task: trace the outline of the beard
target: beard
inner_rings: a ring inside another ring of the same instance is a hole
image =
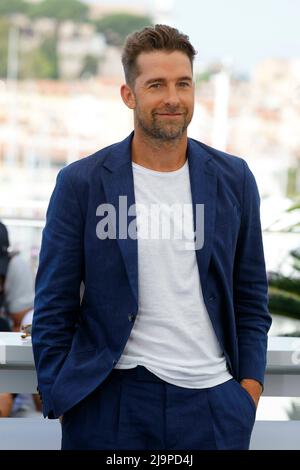
[[[187,110],[180,110],[168,109],[160,112],[170,113],[171,114],[182,113],[180,117],[176,118],[172,118],[168,119],[161,116],[160,117],[156,110],[151,113],[151,117],[152,118],[148,119],[141,113],[136,109],[136,120],[137,124],[147,136],[153,139],[164,141],[172,141],[177,140],[181,138],[185,132],[193,116],[189,116],[189,115]]]

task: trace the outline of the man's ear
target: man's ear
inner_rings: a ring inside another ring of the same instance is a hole
[[[136,102],[134,94],[132,90],[127,84],[124,84],[121,86],[120,93],[123,100],[123,101],[128,108],[133,109],[136,107]]]

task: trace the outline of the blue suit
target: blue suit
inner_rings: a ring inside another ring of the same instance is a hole
[[[99,219],[97,208],[100,204],[109,203],[115,205],[118,235],[119,195],[126,195],[128,207],[135,202],[131,157],[132,132],[126,139],[67,166],[60,171],[48,208],[46,224],[43,233],[39,265],[36,280],[36,291],[32,332],[32,343],[38,378],[38,388],[42,399],[44,417],[55,418],[65,413],[93,392],[109,375],[120,357],[130,335],[138,310],[138,282],[137,241],[132,238],[107,238],[102,240],[97,237],[96,229]],[[254,378],[263,384],[266,362],[267,334],[271,321],[268,311],[267,282],[263,250],[259,210],[260,200],[254,177],[243,159],[229,155],[189,138],[187,150],[193,205],[204,204],[204,246],[196,254],[204,300],[215,332],[225,356],[229,370],[235,379]],[[85,287],[83,298],[79,295],[82,281]],[[132,215],[127,222],[134,220]]]

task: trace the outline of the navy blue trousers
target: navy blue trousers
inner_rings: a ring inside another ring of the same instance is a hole
[[[126,370],[114,369],[102,384],[89,395],[65,413],[62,425],[62,449],[129,450],[245,450],[249,448],[250,439],[255,419],[256,409],[254,401],[245,389],[234,378],[220,385],[204,389],[190,389],[176,386],[162,380],[140,365],[132,369]]]

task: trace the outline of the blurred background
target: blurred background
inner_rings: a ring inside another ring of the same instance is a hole
[[[132,114],[121,101],[119,90],[122,83],[121,50],[127,34],[154,23],[165,23],[176,27],[187,35],[198,52],[195,63],[196,100],[194,117],[189,128],[189,136],[222,150],[244,158],[255,175],[261,196],[261,213],[266,261],[270,287],[269,294],[273,323],[270,334],[300,336],[300,36],[299,32],[300,0],[255,0],[244,2],[236,0],[161,0],[157,1],[45,0],[0,0],[0,218],[8,227],[13,248],[21,251],[30,263],[35,277],[47,206],[59,168],[126,137],[133,128]],[[277,401],[269,406],[260,406],[258,417],[270,419],[300,419],[300,406],[296,399],[268,398]]]

